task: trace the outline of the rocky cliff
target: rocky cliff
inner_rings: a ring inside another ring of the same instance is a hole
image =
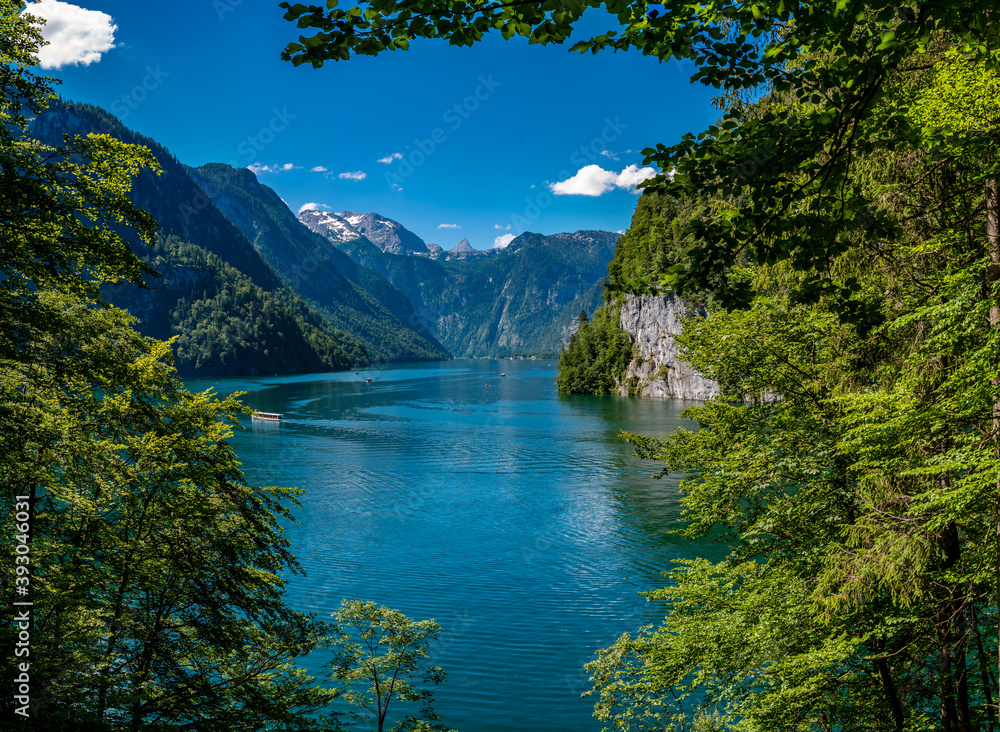
[[[704,400],[715,396],[720,392],[718,383],[703,376],[680,358],[679,347],[673,337],[682,331],[680,321],[689,307],[686,302],[673,296],[640,296],[628,295],[620,309],[620,326],[630,334],[637,354],[628,367],[623,381],[618,384],[618,394],[637,394],[644,397]]]

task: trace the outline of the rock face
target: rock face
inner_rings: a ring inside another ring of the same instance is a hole
[[[476,250],[472,247],[467,238],[463,238],[458,244],[449,251],[450,254],[465,254],[474,253]]]
[[[298,217],[299,221],[312,231],[321,235],[334,242],[350,242],[363,238],[362,234],[351,226],[347,221],[332,213],[318,210],[308,210],[301,213]]]
[[[618,384],[618,393],[628,395],[629,385],[637,382],[640,397],[673,398],[695,400],[706,400],[719,394],[719,384],[703,376],[679,358],[679,347],[673,337],[681,332],[680,320],[689,306],[682,300],[673,296],[628,296],[621,308],[620,326],[630,334],[638,354],[628,366],[624,383]]]
[[[366,213],[362,214],[349,211],[344,211],[335,215],[347,222],[351,227],[385,252],[393,254],[404,255],[419,253],[427,254],[428,250],[424,241],[418,236],[404,227],[400,223],[375,213]]]

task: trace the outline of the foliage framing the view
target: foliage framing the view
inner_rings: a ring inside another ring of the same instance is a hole
[[[310,714],[333,697],[295,667],[295,660],[319,646],[325,626],[284,606],[284,575],[298,568],[279,527],[297,490],[247,486],[227,440],[233,423],[247,410],[235,399],[185,391],[171,362],[171,345],[139,336],[133,318],[99,299],[101,284],[140,283],[153,270],[129,249],[123,230],[150,244],[156,223],[127,198],[133,174],[155,166],[149,151],[100,134],[68,138],[53,146],[31,139],[27,118],[42,111],[53,97],[48,81],[31,74],[41,34],[18,2],[0,3],[0,173],[4,194],[0,199],[3,280],[0,289],[0,465],[4,496],[0,516],[5,526],[25,526],[19,541],[29,548],[29,563],[17,562],[11,545],[2,558],[3,603],[30,602],[31,623],[4,622],[1,642],[10,651],[22,632],[30,635],[29,653],[3,654],[3,724],[20,729],[83,731],[198,729],[310,730],[321,726]],[[20,676],[30,677],[30,692],[15,703]],[[15,524],[15,507],[29,518]]]
[[[680,562],[668,588],[650,593],[668,612],[663,624],[622,639],[592,663],[598,716],[614,729],[786,730],[995,730],[1000,720],[997,655],[1000,590],[1000,240],[996,93],[1000,28],[994,3],[951,0],[909,4],[852,1],[727,3],[477,2],[408,0],[343,8],[284,3],[287,18],[306,31],[283,55],[298,65],[407,48],[412,38],[441,38],[459,46],[474,43],[492,30],[538,43],[563,43],[585,10],[602,7],[616,17],[616,28],[572,46],[579,51],[636,50],[656,58],[694,60],[694,79],[721,89],[722,119],[703,133],[644,151],[663,173],[645,187],[709,203],[707,213],[690,221],[691,256],[651,284],[683,293],[710,288],[717,308],[710,318],[690,321],[681,342],[696,369],[738,387],[751,402],[742,408],[716,401],[689,413],[701,428],[658,440],[633,436],[641,454],[691,476],[683,483],[690,533],[722,532],[733,552],[723,563]]]

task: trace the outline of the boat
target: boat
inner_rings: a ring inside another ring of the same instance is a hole
[[[270,422],[279,422],[283,420],[283,414],[265,412],[254,410],[252,413],[252,419]]]
[[[506,376],[505,372],[504,372],[500,374],[501,377],[505,377]]]

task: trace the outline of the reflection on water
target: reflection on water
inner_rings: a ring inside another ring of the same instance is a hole
[[[247,390],[246,403],[256,409],[285,413],[284,423],[241,431],[232,439],[250,482],[306,488],[299,520],[286,531],[307,575],[290,580],[289,604],[328,617],[344,597],[371,599],[417,618],[435,617],[445,630],[433,658],[449,672],[449,681],[437,690],[444,722],[464,732],[535,730],[584,732],[601,728],[591,716],[593,700],[579,697],[590,686],[582,666],[596,650],[657,617],[638,592],[660,585],[671,558],[722,554],[717,545],[695,545],[668,533],[680,518],[674,479],[654,480],[658,465],[639,462],[619,435],[621,429],[654,436],[674,430],[687,403],[611,397],[565,397],[554,392],[554,363],[462,360],[329,375],[189,382],[191,389],[213,387],[221,394]]]

